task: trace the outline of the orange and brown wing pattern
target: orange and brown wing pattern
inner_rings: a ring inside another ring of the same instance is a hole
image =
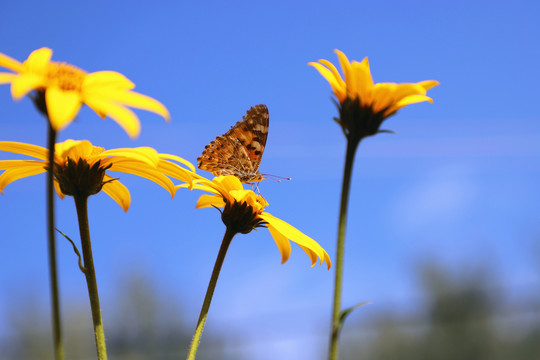
[[[208,171],[217,176],[222,175],[234,175],[240,179],[243,183],[251,183],[261,181],[264,177],[258,170],[260,165],[267,138],[269,122],[269,114],[266,105],[261,104],[251,107],[241,121],[237,122],[227,133],[218,137],[206,146],[201,156],[197,159],[199,168]]]

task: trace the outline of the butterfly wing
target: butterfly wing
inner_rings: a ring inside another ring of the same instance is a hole
[[[206,146],[201,156],[197,159],[199,168],[210,172],[215,175],[236,175],[241,181],[246,183],[259,181],[264,178],[258,171],[264,150],[267,138],[269,122],[269,114],[266,105],[261,105],[254,106],[248,110],[242,120],[238,122],[225,134],[217,137],[216,139]]]

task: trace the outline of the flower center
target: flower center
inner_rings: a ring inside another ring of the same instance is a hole
[[[101,167],[100,161],[90,164],[84,159],[72,160],[69,156],[63,164],[54,163],[54,172],[55,178],[59,185],[62,192],[66,195],[86,197],[96,194],[102,189],[105,172],[112,164],[106,167]]]
[[[222,212],[222,220],[226,226],[232,229],[236,233],[241,233],[246,234],[258,227],[265,227],[266,222],[257,216],[262,212],[262,209],[255,209],[246,202],[239,202],[235,201],[232,204],[227,202]]]
[[[82,87],[83,81],[86,75],[86,72],[72,65],[65,63],[51,62],[48,69],[47,76],[48,80],[56,84],[61,90],[68,91],[81,91]]]

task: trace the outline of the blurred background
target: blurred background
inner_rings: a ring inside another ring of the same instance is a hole
[[[0,52],[22,61],[34,50],[46,45],[54,50],[53,60],[69,62],[87,71],[112,70],[121,72],[137,84],[136,90],[162,101],[174,119],[168,124],[154,114],[138,111],[142,126],[141,136],[133,142],[112,119],[100,120],[86,107],[58,139],[85,139],[105,148],[151,146],[163,153],[177,154],[194,163],[206,144],[229,129],[253,104],[266,103],[271,113],[269,136],[260,171],[294,179],[286,182],[263,181],[258,187],[271,205],[266,209],[318,241],[334,259],[339,199],[346,141],[332,118],[337,115],[327,82],[307,62],[324,58],[336,63],[336,47],[357,61],[368,55],[375,82],[415,82],[434,78],[442,84],[428,92],[435,102],[410,105],[385,122],[382,128],[398,132],[365,139],[358,150],[353,177],[346,246],[343,306],[371,302],[350,315],[342,331],[342,359],[540,359],[540,163],[540,121],[538,109],[540,6],[536,1],[371,2],[315,1],[288,2],[236,1],[227,2],[37,1],[2,2]],[[173,201],[164,189],[144,179],[120,173],[121,181],[131,190],[132,206],[126,214],[105,193],[92,197],[89,204],[91,234],[110,359],[170,359],[185,358],[224,229],[216,209],[194,210],[199,193],[179,192]],[[267,229],[234,238],[221,273],[201,345],[200,359],[326,359],[334,272],[318,265],[310,269],[310,259],[294,244],[290,260],[282,266],[278,251]],[[0,359],[52,359],[52,349],[45,223],[45,176],[41,175],[11,183],[0,197]],[[83,360],[96,358],[86,285],[70,243],[58,237],[60,286],[67,359]],[[13,102],[7,85],[0,86],[0,140],[46,145],[46,126],[29,99]],[[57,227],[77,241],[78,231],[72,198],[57,202]],[[0,153],[2,159],[15,159],[13,154]]]

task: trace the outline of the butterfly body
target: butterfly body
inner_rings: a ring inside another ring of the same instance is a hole
[[[234,175],[242,182],[250,184],[263,180],[264,176],[258,171],[267,139],[269,120],[269,114],[266,105],[261,104],[251,107],[246,113],[242,120],[237,122],[226,134],[217,137],[206,146],[201,156],[197,159],[199,168],[208,171],[217,176],[222,175]]]

